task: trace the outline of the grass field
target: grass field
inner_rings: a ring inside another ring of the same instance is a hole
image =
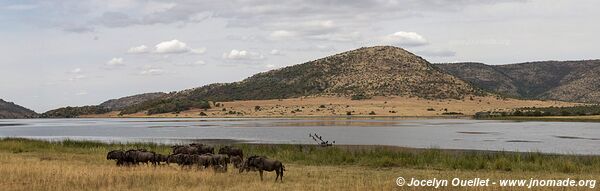
[[[531,121],[546,121],[567,122],[600,122],[600,115],[588,115],[584,116],[505,116],[503,117],[501,116],[489,118],[491,120],[510,120]]]
[[[459,113],[470,116],[481,111],[511,111],[512,109],[526,107],[548,107],[553,106],[558,107],[580,105],[576,103],[553,101],[505,99],[489,96],[485,97],[469,96],[461,100],[452,99],[438,100],[430,100],[417,98],[390,96],[391,97],[374,97],[370,99],[360,100],[353,100],[343,97],[314,97],[266,100],[248,100],[242,101],[220,102],[219,107],[214,106],[210,109],[205,110],[197,109],[193,109],[176,114],[171,113],[148,115],[142,112],[128,115],[120,116],[118,111],[105,114],[95,115],[87,115],[81,117],[202,117],[313,117],[326,116],[333,117],[339,116],[346,117],[349,111],[352,116],[402,116],[400,117],[447,116],[443,113]],[[202,111],[207,116],[199,116]]]
[[[232,169],[225,173],[216,173],[211,170],[183,169],[175,165],[123,167],[116,167],[113,161],[104,160],[106,152],[113,149],[130,148],[144,148],[165,154],[169,153],[169,147],[165,145],[143,144],[107,144],[91,142],[67,141],[50,143],[46,142],[20,139],[2,139],[0,143],[0,173],[2,177],[0,183],[1,190],[399,190],[408,187],[398,187],[395,182],[396,177],[401,176],[406,177],[448,179],[455,178],[526,179],[532,178],[555,179],[600,179],[600,156],[581,156],[549,155],[537,153],[490,152],[482,151],[456,151],[433,149],[412,149],[393,147],[371,146],[339,146],[326,148],[304,145],[236,145],[243,148],[246,154],[259,154],[283,161],[286,167],[284,183],[274,183],[274,172],[266,174],[265,180],[261,182],[256,172],[240,174]],[[496,186],[486,188],[482,187],[474,189],[492,190],[500,189]],[[465,187],[447,187],[451,189],[460,190]],[[518,187],[503,188],[504,189],[523,190]],[[578,187],[582,190],[590,190],[586,187]]]

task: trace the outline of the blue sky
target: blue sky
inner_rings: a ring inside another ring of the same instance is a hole
[[[354,1],[350,0],[316,1],[235,0],[231,1],[196,1],[188,0],[166,1],[142,0],[64,0],[60,1],[0,1],[0,68],[0,98],[17,103],[40,112],[59,107],[97,104],[105,100],[139,93],[176,91],[217,82],[229,82],[241,80],[255,73],[308,61],[332,54],[365,46],[390,45],[402,47],[419,55],[432,62],[476,61],[491,64],[501,64],[541,60],[566,60],[597,59],[600,29],[598,24],[600,1],[534,0],[481,1],[467,0],[390,0]]]

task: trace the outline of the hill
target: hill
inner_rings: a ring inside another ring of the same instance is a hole
[[[124,97],[116,99],[112,99],[104,102],[99,105],[107,109],[112,110],[120,110],[126,107],[142,103],[142,102],[163,97],[164,97],[168,94],[161,92],[156,92],[154,93],[147,93]]]
[[[479,87],[486,90],[514,97],[532,99],[546,99],[579,102],[585,102],[596,103],[600,102],[600,60],[584,60],[582,61],[550,61],[532,62],[502,65],[488,65],[481,63],[466,63],[436,64],[435,66],[448,73],[454,75]]]
[[[98,105],[83,106],[75,107],[64,107],[48,111],[42,114],[42,117],[55,118],[70,118],[77,117],[83,115],[104,114],[113,111],[119,111],[127,107],[140,104],[146,101],[151,100],[156,100],[165,96],[169,94],[159,92],[154,93],[147,93],[124,97],[116,99],[112,99],[104,102]]]
[[[398,96],[415,97],[429,99],[460,99],[467,95],[477,95],[483,93],[465,81],[441,71],[425,60],[401,48],[389,46],[377,46],[373,47],[363,48],[341,53],[305,63],[256,74],[239,82],[229,83],[213,84],[168,95],[160,99],[162,101],[153,100],[137,105],[125,108],[122,114],[128,114],[156,108],[162,108],[156,113],[177,112],[191,108],[193,104],[209,101],[258,100],[293,98],[305,96],[335,96],[352,97],[356,99],[362,99],[374,96]]]
[[[3,101],[5,100],[0,99],[0,119],[7,119],[28,118],[35,118],[39,116],[40,115],[31,110],[11,102]]]

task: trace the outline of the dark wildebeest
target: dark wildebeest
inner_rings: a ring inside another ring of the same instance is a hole
[[[183,154],[178,154],[176,155],[171,155],[167,156],[167,161],[166,159],[167,164],[174,163],[176,163],[177,165],[178,157]]]
[[[175,155],[169,155],[167,159],[167,164],[173,163],[177,163],[179,165],[183,168],[190,168],[194,165],[197,165],[199,169],[202,166],[208,167],[212,161],[212,158],[205,158],[207,157],[203,155],[191,154],[193,155],[187,154],[179,154]]]
[[[155,154],[154,152],[150,152],[143,150],[129,150],[125,152],[125,161],[129,163],[134,164],[144,163],[148,164],[148,163],[153,161]]]
[[[243,160],[242,157],[238,156],[231,156],[230,161],[233,165],[236,168],[240,168],[242,164]]]
[[[116,161],[116,165],[119,166],[123,165],[125,161],[125,152],[122,150],[115,150],[108,152],[106,159],[109,160],[114,160]]]
[[[260,156],[254,155],[249,157],[248,158],[248,159],[242,161],[242,164],[240,166],[239,173],[241,173],[245,171],[249,172],[252,171],[258,171],[258,169],[250,164],[250,159],[258,157],[267,158],[266,156]]]
[[[203,154],[199,156],[199,161],[198,165],[201,166],[205,167],[203,168],[208,168],[209,166],[213,164],[213,156],[210,154]]]
[[[152,158],[152,163],[155,165],[160,165],[161,162],[167,163],[168,156],[160,154],[155,154],[153,160]]]
[[[172,146],[172,153],[173,155],[182,154],[196,154],[198,150],[196,147],[190,146],[174,145],[176,146]]]
[[[230,161],[229,157],[227,155],[223,154],[216,154],[212,156],[213,162],[214,163],[212,163],[215,168],[215,170],[224,171],[225,171],[227,170],[227,166]]]
[[[249,165],[245,168],[249,168],[253,167],[256,168],[259,172],[261,178],[261,182],[263,179],[263,171],[275,171],[277,176],[276,177],[275,182],[279,178],[282,183],[283,173],[285,170],[284,165],[279,161],[258,156],[252,156],[247,159],[247,165]]]
[[[170,155],[167,160],[169,164],[170,163],[175,163],[183,167],[188,167],[192,165],[193,164],[189,154],[177,154],[175,155]]]
[[[225,146],[221,148],[220,147],[218,154],[225,154],[229,156],[230,157],[234,156],[238,156],[242,158],[243,158],[243,150],[239,148],[229,146]]]
[[[214,147],[208,145],[193,143],[189,145],[192,147],[194,147],[198,150],[196,150],[196,154],[214,154]]]

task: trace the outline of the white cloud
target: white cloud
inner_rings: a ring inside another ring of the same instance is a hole
[[[81,73],[82,69],[81,71],[81,68],[76,68],[72,70],[69,72],[75,74]]]
[[[154,68],[149,68],[151,69],[147,69],[140,71],[141,76],[142,75],[153,75],[151,76],[161,75],[165,73],[166,72],[162,69]]]
[[[88,92],[86,91],[79,91],[81,92],[77,92],[75,95],[79,96],[88,95]]]
[[[74,76],[70,78],[69,77],[69,81],[75,81],[86,78],[87,76],[80,74],[78,74]]]
[[[156,53],[166,53],[164,54],[173,53],[184,53],[190,51],[190,49],[187,45],[187,44],[176,39],[173,39],[175,40],[161,42],[155,46],[156,50],[155,49]]]
[[[227,53],[223,53],[223,56],[221,56],[225,59],[236,60],[243,60],[260,59],[264,59],[264,55],[260,54],[261,53],[252,52],[244,50],[238,50],[234,49]]]
[[[206,63],[202,60],[198,60],[198,61],[189,63],[191,62],[176,63],[175,65],[178,66],[185,66],[189,67],[200,66],[206,65]]]
[[[415,32],[410,32],[401,31],[385,36],[384,35],[383,40],[384,42],[389,44],[403,46],[422,46],[428,44],[428,41],[421,35]]]
[[[230,59],[243,59],[247,57],[248,56],[248,52],[244,50],[239,51],[235,49],[232,49],[228,54],[226,53],[223,54],[223,58]]]
[[[145,45],[142,45],[138,46],[129,48],[127,52],[130,53],[136,54],[143,53],[147,53],[149,50],[147,46]]]
[[[69,73],[73,75],[67,80],[71,81],[75,81],[86,78],[86,77],[87,76],[82,74],[82,69],[80,68],[76,68],[69,71]]]
[[[124,65],[124,63],[123,58],[119,58],[115,57],[116,58],[113,58],[106,63],[106,65],[111,66],[120,66]]]
[[[189,51],[195,54],[202,54],[206,52],[206,48],[198,48],[194,49],[192,49]]]
[[[264,66],[266,67],[265,68],[269,69],[273,69],[277,67],[273,64],[268,64]]]
[[[278,39],[288,38],[296,36],[296,33],[290,31],[284,30],[275,30],[277,31],[273,31],[270,35],[271,38]]]
[[[199,65],[204,65],[207,63],[203,62],[205,61],[199,60],[195,62],[194,63],[194,64]]]
[[[270,51],[270,54],[273,55],[281,55],[282,54],[280,50],[274,49]]]
[[[163,74],[167,73],[166,71],[158,67],[151,65],[144,65],[139,73],[140,75],[153,76],[163,75]]]

